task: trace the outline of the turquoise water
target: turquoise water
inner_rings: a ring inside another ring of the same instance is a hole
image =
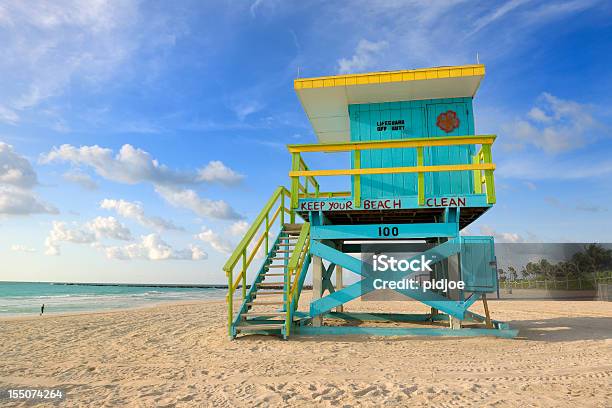
[[[0,316],[29,315],[39,314],[41,305],[45,303],[45,314],[75,312],[108,310],[139,307],[157,303],[196,300],[224,299],[226,289],[137,286],[109,286],[69,285],[58,283],[0,282]]]

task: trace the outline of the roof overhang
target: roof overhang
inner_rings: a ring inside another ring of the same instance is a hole
[[[320,143],[325,143],[350,141],[350,125],[348,113],[348,104],[359,104],[418,100],[474,96],[485,73],[485,65],[469,65],[465,66],[440,67],[411,70],[344,75],[313,78],[296,79],[293,85]]]

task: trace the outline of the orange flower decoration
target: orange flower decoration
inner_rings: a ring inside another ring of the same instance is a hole
[[[437,118],[436,125],[445,132],[448,133],[452,132],[455,129],[459,127],[460,122],[455,112],[450,110],[440,114]]]

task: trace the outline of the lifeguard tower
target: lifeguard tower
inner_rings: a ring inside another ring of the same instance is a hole
[[[498,289],[493,237],[460,235],[460,231],[495,205],[494,169],[491,153],[495,135],[476,135],[472,102],[485,73],[483,64],[300,79],[294,80],[294,88],[318,139],[318,143],[287,146],[292,159],[289,188],[281,186],[276,189],[224,267],[228,280],[228,328],[230,338],[249,333],[275,334],[283,336],[325,334],[494,336],[515,337],[518,331],[490,318],[486,295]],[[375,290],[371,268],[358,254],[371,250],[366,245],[382,243],[401,252],[414,242],[427,243],[429,248],[412,256],[428,260],[436,267],[426,280],[445,278],[464,282],[464,288],[447,291],[404,288],[395,291],[430,307],[428,314],[350,313],[343,311],[343,304]],[[310,169],[304,156],[321,152],[339,155],[338,169]],[[343,176],[350,191],[320,191],[320,180],[329,176]],[[297,308],[309,267],[311,271],[313,295],[307,308]],[[485,315],[479,315],[468,310],[476,301],[484,301]],[[356,273],[356,282],[344,286],[344,276]],[[402,322],[419,324],[403,328]],[[352,324],[331,324],[343,320]],[[234,298],[240,288],[241,299]],[[394,322],[388,327],[380,322]]]

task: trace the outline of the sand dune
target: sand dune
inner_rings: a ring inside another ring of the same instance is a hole
[[[521,339],[508,340],[491,338],[392,338],[358,337],[295,338],[285,341],[272,337],[248,336],[229,342],[225,328],[225,308],[222,302],[213,301],[190,304],[163,305],[144,309],[102,313],[1,320],[0,337],[2,363],[0,367],[0,387],[62,387],[68,392],[63,406],[222,406],[402,406],[469,406],[612,407],[612,302],[490,301],[493,318],[509,321],[521,330]],[[349,303],[348,310],[382,310],[423,311],[417,302],[358,302]]]

